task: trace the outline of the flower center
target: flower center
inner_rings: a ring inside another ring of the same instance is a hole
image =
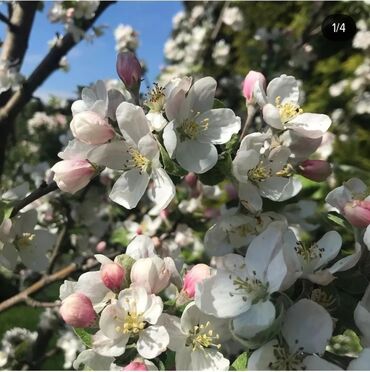
[[[296,352],[292,354],[284,347],[278,344],[277,343],[274,347],[273,353],[276,360],[269,363],[269,367],[273,370],[304,370],[305,368],[302,363],[305,355],[300,347]]]
[[[276,172],[276,176],[283,177],[289,177],[293,175],[293,169],[291,165],[290,164],[286,164],[280,171]]]
[[[198,112],[191,118],[189,118],[185,119],[177,129],[181,141],[190,140],[194,140],[198,137],[199,133],[208,129],[209,124],[209,120],[208,118],[204,118],[201,122],[196,122],[195,120],[198,115],[200,115],[200,112]]]
[[[317,288],[313,289],[310,296],[311,300],[319,304],[325,308],[328,312],[331,312],[337,309],[336,302],[337,302],[335,296],[329,293],[328,293],[320,288]]]
[[[281,98],[282,97],[278,96],[275,101],[275,105],[279,110],[280,118],[283,124],[285,124],[300,114],[304,112],[303,111],[298,104],[291,102],[286,102],[283,104],[281,104]]]
[[[192,350],[194,351],[198,349],[202,350],[205,348],[216,347],[214,348],[220,349],[222,344],[218,343],[219,335],[214,333],[210,327],[211,325],[209,321],[204,324],[200,324],[193,327],[193,330],[190,331],[188,339],[186,343],[187,346],[192,346]]]
[[[17,238],[15,244],[16,245],[18,249],[24,249],[30,247],[32,241],[35,237],[35,234],[31,233],[24,233],[20,236],[17,236]]]
[[[309,262],[316,259],[321,258],[323,253],[325,250],[325,248],[319,248],[317,244],[318,243],[315,243],[311,245],[306,245],[301,241],[297,241],[296,245],[294,249],[298,255],[302,257],[305,262]]]
[[[136,149],[132,147],[131,146],[129,150],[128,151],[131,156],[131,159],[126,161],[126,163],[124,166],[125,169],[130,169],[134,167],[139,169],[141,173],[142,172],[149,172],[151,167],[151,161],[143,155]]]
[[[248,171],[248,179],[252,182],[256,183],[259,182],[264,181],[269,177],[270,177],[272,172],[264,166],[263,167],[262,163],[253,168]]]
[[[148,100],[144,104],[149,107],[151,111],[161,112],[163,109],[165,102],[165,97],[164,88],[159,85],[157,84],[159,83],[154,83],[154,88],[150,91]]]
[[[235,295],[242,295],[242,299],[245,303],[249,298],[252,298],[252,304],[256,304],[260,301],[265,301],[268,297],[268,283],[264,284],[258,279],[254,277],[251,278],[247,277],[244,280],[239,277],[233,280],[233,285],[237,292],[235,293],[228,293],[231,297]],[[255,276],[255,271],[254,274]]]

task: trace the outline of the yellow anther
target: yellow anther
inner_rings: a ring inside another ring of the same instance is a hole
[[[315,243],[311,245],[304,244],[303,242],[299,241],[296,244],[295,248],[294,248],[297,254],[302,257],[305,262],[309,262],[316,259],[321,259],[322,255],[325,250],[325,248],[321,248]]]
[[[32,240],[35,238],[35,234],[31,233],[23,233],[22,235],[17,237],[16,242],[16,246],[21,249],[23,249],[28,248],[31,244]]]
[[[253,182],[259,182],[264,181],[269,177],[271,176],[271,170],[269,170],[261,164],[259,164],[254,168],[249,170],[248,173],[248,179]]]
[[[144,172],[150,169],[151,161],[143,155],[136,149],[132,147],[129,150],[129,155],[130,153],[132,159],[132,163],[129,162],[125,165],[128,167],[134,167],[138,168],[141,172]]]
[[[283,124],[284,124],[291,120],[300,114],[304,112],[303,111],[298,104],[291,102],[286,102],[283,104],[281,104],[281,98],[279,95],[277,98],[276,96],[275,104],[276,106],[279,110],[280,118]]]

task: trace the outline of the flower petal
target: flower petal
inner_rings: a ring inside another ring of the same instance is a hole
[[[116,114],[118,124],[122,134],[127,141],[132,145],[137,145],[140,139],[150,132],[149,123],[142,108],[133,104],[127,102],[123,102],[118,106]]]
[[[158,215],[160,211],[167,207],[174,197],[176,193],[175,187],[171,179],[163,168],[155,168],[152,173],[152,177],[154,184],[152,188],[148,191],[150,194],[150,199],[155,202],[155,206],[150,210],[150,215]]]
[[[129,152],[129,148],[128,144],[124,141],[115,141],[109,143],[98,146],[95,146],[92,150],[87,153],[87,157],[89,161],[98,165],[118,170],[122,170],[126,162],[130,161],[132,158]]]
[[[191,369],[195,371],[228,371],[230,363],[228,359],[224,358],[224,356],[218,351],[209,347],[208,349],[202,350],[197,349],[191,353]]]
[[[253,213],[255,213],[261,210],[262,208],[262,199],[259,192],[258,188],[253,184],[250,182],[246,182],[248,183],[243,183],[239,184],[239,197],[241,202],[245,208],[246,208]]]
[[[245,151],[246,150],[239,150],[237,153],[235,158],[232,163],[232,168],[233,174],[237,179],[238,181],[246,183],[248,182],[248,171],[252,169],[258,165],[260,157],[259,153],[253,149]]]
[[[134,168],[122,174],[115,183],[109,195],[110,199],[128,209],[135,208],[138,203],[142,197],[148,185],[149,181],[149,176],[146,172],[142,173],[138,168]]]
[[[353,370],[357,371],[361,370],[365,371],[369,370],[370,360],[370,348],[366,348],[362,350],[357,359],[352,360],[349,364],[347,370]]]
[[[177,139],[176,131],[174,129],[174,122],[172,121],[165,127],[163,133],[163,137],[164,145],[170,157],[172,158],[176,148],[178,140]]]
[[[166,328],[162,326],[155,325],[147,328],[140,332],[139,338],[136,345],[138,353],[143,357],[147,359],[152,359],[160,354],[165,351],[169,343],[169,336]]]
[[[299,92],[298,83],[296,79],[292,76],[288,76],[284,74],[279,77],[274,79],[268,84],[267,89],[267,95],[269,103],[276,104],[276,98],[280,96],[280,103],[282,104],[286,102],[298,103],[299,99]]]
[[[318,371],[337,370],[343,370],[340,367],[323,359],[316,355],[310,355],[305,358],[303,362],[304,366],[306,367],[305,370],[313,371],[318,370]]]
[[[208,125],[207,129],[201,132],[197,138],[199,142],[210,142],[214,144],[222,144],[226,143],[231,139],[232,135],[238,133],[240,129],[241,125],[240,118],[234,114],[234,112],[230,109],[226,109],[221,108],[217,109],[214,109],[207,111],[200,115],[194,120],[201,125],[204,120],[207,120]]]
[[[252,353],[249,358],[248,361],[247,369],[252,371],[255,370],[270,370],[270,363],[276,362],[275,347],[278,343],[275,338],[253,352]]]
[[[191,109],[195,113],[202,113],[209,110],[213,107],[214,98],[217,85],[216,80],[211,77],[205,77],[196,81],[190,89],[188,95],[186,99],[188,102],[190,111]]]
[[[270,103],[263,106],[263,118],[267,124],[276,129],[280,130],[284,129],[281,119],[280,114],[280,112],[278,108],[272,104],[271,105]]]
[[[213,144],[209,143],[201,143],[197,141],[191,140],[193,141],[186,141],[178,143],[175,156],[179,163],[182,167],[190,172],[194,172],[199,174],[204,173],[215,166],[217,162],[218,158],[217,149]]]
[[[302,113],[291,120],[285,124],[285,127],[294,131],[302,136],[310,138],[317,138],[322,137],[324,133],[328,130],[331,124],[331,120],[329,116],[322,114],[306,113]]]

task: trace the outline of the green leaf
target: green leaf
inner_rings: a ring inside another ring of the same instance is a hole
[[[247,352],[244,352],[237,357],[237,358],[232,364],[229,370],[236,371],[238,371],[247,370],[248,354]]]
[[[218,184],[224,180],[231,172],[232,162],[231,156],[229,152],[224,152],[219,155],[217,164],[213,168],[208,171],[204,173],[199,175],[199,179],[203,184],[213,186]]]
[[[92,348],[92,335],[82,328],[73,328],[73,329],[75,333],[80,339],[86,347],[91,348]]]
[[[337,355],[344,356],[352,357],[357,357],[362,350],[363,349],[361,345],[360,339],[357,335],[353,330],[348,329],[341,335],[333,336],[331,339],[327,348],[327,352],[328,351]]]
[[[129,240],[127,236],[127,230],[122,227],[119,228],[113,231],[110,241],[113,244],[119,244],[123,246],[127,246],[129,242]]]
[[[216,98],[214,100],[213,109],[225,108],[225,107],[224,103],[220,100]]]
[[[188,173],[186,170],[181,167],[170,158],[167,152],[164,147],[160,144],[160,152],[163,166],[167,173],[171,175],[181,177],[187,175]]]
[[[351,225],[347,222],[343,216],[338,213],[334,211],[330,211],[332,212],[328,212],[327,218],[332,222],[335,224],[340,226],[346,229],[351,231],[352,230]]]

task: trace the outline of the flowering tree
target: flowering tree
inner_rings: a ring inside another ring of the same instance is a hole
[[[7,161],[14,169],[6,173],[0,208],[0,261],[3,281],[9,284],[9,294],[0,305],[3,316],[15,314],[15,328],[7,328],[1,344],[0,364],[7,369],[48,367],[45,359],[64,350],[64,369],[117,370],[296,370],[366,369],[370,364],[370,309],[369,298],[370,202],[368,162],[344,161],[335,148],[333,126],[349,147],[362,141],[338,130],[338,121],[354,120],[360,129],[365,109],[368,58],[358,59],[345,80],[324,85],[327,99],[320,106],[314,96],[315,52],[320,53],[320,45],[308,45],[315,32],[317,19],[302,21],[304,27],[289,36],[299,44],[286,45],[281,41],[284,28],[270,29],[269,20],[264,30],[247,27],[247,33],[255,32],[254,40],[268,44],[267,59],[261,56],[261,69],[253,68],[238,51],[250,10],[255,17],[262,10],[270,13],[277,5],[226,3],[186,4],[184,12],[174,17],[174,33],[164,47],[168,63],[147,95],[142,93],[143,65],[137,58],[138,34],[128,25],[119,25],[115,31],[117,55],[116,71],[120,81],[98,81],[80,91],[81,98],[68,105],[54,98],[45,108],[29,103],[20,118],[28,134],[18,150]],[[51,48],[53,67],[65,51],[77,42],[108,3],[61,2],[54,5],[49,15],[52,22],[63,22],[68,33]],[[10,109],[7,124],[29,100],[33,91],[47,76],[40,67],[24,83],[10,63],[4,63],[2,79],[5,105],[0,111]],[[350,105],[338,116],[330,102],[349,86],[352,90]],[[352,47],[368,51],[366,21],[360,22]],[[284,5],[288,10],[309,11],[318,18],[325,13],[325,4]],[[33,326],[27,329],[22,312],[32,315]],[[304,80],[306,68],[314,74],[312,79]],[[24,3],[14,3],[13,8],[26,10]],[[343,53],[350,60],[357,51]],[[292,58],[284,71],[286,55]],[[294,16],[289,15],[289,24],[294,24]],[[297,69],[300,80],[291,75]],[[237,71],[231,69],[233,57]]]

